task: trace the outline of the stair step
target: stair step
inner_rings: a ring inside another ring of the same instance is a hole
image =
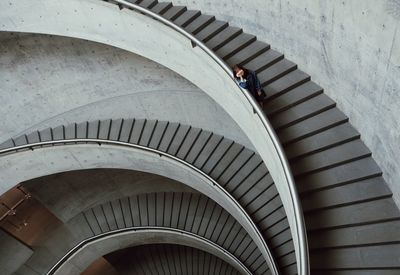
[[[164,134],[169,123],[164,121],[158,121],[158,122],[155,128],[151,139],[149,145],[150,148],[158,149]]]
[[[274,237],[269,239],[269,243],[273,249],[287,242],[290,242],[292,239],[291,233],[289,229],[284,231],[281,234],[277,235]]]
[[[377,178],[368,179],[337,187],[330,189],[322,190],[302,197],[302,204],[304,212],[319,210],[323,208],[336,207],[344,205],[355,204],[365,201],[385,197],[391,197],[391,191],[386,185],[382,177],[375,177]]]
[[[291,253],[295,250],[294,249],[293,241],[291,240],[287,242],[274,249],[273,250],[274,256],[275,254],[278,258]]]
[[[278,259],[277,258],[278,265],[284,267],[295,264],[296,262],[295,253],[293,252],[289,254],[282,257]]]
[[[267,102],[286,93],[295,89],[301,85],[305,83],[310,82],[310,76],[301,71],[297,69],[290,72],[276,80],[264,87],[267,96],[266,100]],[[323,89],[316,85],[316,89],[322,90]]]
[[[296,183],[300,194],[304,194],[305,193],[341,185],[348,183],[381,175],[381,171],[374,160],[371,158],[366,158],[348,163],[338,166],[333,167],[329,169],[317,172],[299,179],[296,179]]]
[[[244,66],[244,67],[257,73],[268,67],[272,66],[274,64],[284,59],[284,55],[274,50],[270,49],[270,50],[266,51],[250,61],[242,65]]]
[[[367,147],[359,140],[355,140],[335,147],[330,149],[307,156],[291,164],[293,175],[296,176],[318,170],[326,169],[332,166],[369,156],[371,154]]]
[[[168,150],[169,146],[169,145],[172,141],[177,130],[179,129],[180,125],[181,124],[175,123],[169,123],[168,126],[163,133],[164,136],[159,144],[158,150],[165,152]]]
[[[275,129],[277,132],[280,140],[282,144],[286,144],[292,142],[302,139],[335,126],[348,121],[348,118],[340,111],[336,108],[332,108],[307,119],[290,126],[286,128],[280,129]]]
[[[297,142],[291,144],[285,147],[285,151],[288,159],[292,160],[293,159],[299,157],[312,153],[316,151],[321,150],[338,145],[345,142],[356,139],[360,137],[359,133],[348,123],[344,123],[312,136],[308,137]]]
[[[171,7],[172,9],[172,3],[170,2],[159,2],[154,6],[150,9],[154,12],[160,15],[162,15],[167,12]]]
[[[185,125],[180,125],[180,126],[176,132],[175,133],[174,137],[169,145],[167,152],[168,153],[172,155],[176,155],[181,145],[189,132],[191,128],[191,126]]]
[[[226,61],[228,65],[232,67],[236,64],[242,65],[243,64],[250,61],[259,55],[269,50],[270,49],[270,45],[266,43],[256,40],[254,42],[242,49],[234,55],[227,59]]]
[[[228,26],[215,36],[208,41],[206,43],[207,46],[214,51],[216,51],[223,46],[229,42],[242,33],[242,29]]]
[[[145,126],[142,131],[140,138],[140,139],[137,144],[148,147],[153,135],[157,122],[156,120],[146,120],[146,122]]]
[[[185,12],[187,11],[187,10],[186,6],[174,6],[169,9],[163,14],[161,15],[165,18],[171,21],[173,21],[180,16]]]
[[[204,42],[206,42],[219,33],[228,26],[228,22],[216,20],[212,22],[203,29],[196,34],[196,37],[200,40]]]
[[[375,274],[384,275],[395,275],[399,273],[400,244],[389,244],[385,245],[380,245],[365,247],[359,247],[341,248],[323,251],[312,252],[310,255],[312,262],[315,262],[313,269],[321,270],[323,274],[338,274],[331,271],[339,269],[344,270],[343,274],[356,275],[360,274],[367,275],[371,275]],[[351,269],[348,272],[347,269]]]
[[[184,28],[192,22],[198,17],[201,15],[200,11],[196,10],[187,10],[178,17],[173,21],[175,24]]]
[[[236,188],[233,194],[244,207],[246,208],[259,197],[270,196],[271,192],[274,196],[273,181],[267,170],[264,165],[260,165],[246,178],[246,184],[242,184]],[[257,206],[253,207],[257,209]],[[263,200],[266,202],[267,200]]]
[[[228,181],[229,181],[240,173],[245,172],[241,169],[247,164],[253,160],[254,156],[254,152],[251,151],[245,148],[243,148],[237,157],[233,160],[231,162],[226,168],[226,169],[221,172],[216,179],[217,179],[220,184],[223,185]],[[252,170],[247,170],[246,172],[247,172]]]
[[[287,219],[284,219],[268,229],[267,231],[263,231],[263,233],[268,239],[279,235],[280,234],[285,234],[283,233],[287,230],[290,230],[289,225]]]
[[[264,87],[278,79],[291,72],[297,69],[297,65],[292,62],[287,60],[288,59],[284,59],[282,60],[277,62],[269,67],[264,69],[257,74],[262,86]]]
[[[379,199],[381,200],[372,201],[351,205],[313,212],[305,215],[307,227],[309,231],[340,227],[346,227],[372,223],[377,223],[380,221],[387,221],[395,219],[399,219],[399,211],[391,198]]]
[[[311,251],[317,249],[349,246],[370,245],[376,245],[395,242],[400,242],[400,221],[396,220],[377,224],[370,224],[351,227],[341,228],[330,230],[315,232],[312,235],[309,239],[309,246]]]
[[[241,153],[244,149],[242,145],[235,143],[229,148],[229,150],[225,152],[223,156],[218,162],[212,169],[209,174],[212,178],[216,179],[224,173],[226,169],[228,169],[231,164],[238,158],[239,158]]]
[[[153,0],[143,0],[144,1],[140,1],[138,4],[143,7],[149,9],[153,8],[158,2],[159,1]]]
[[[235,143],[232,141],[225,139],[218,145],[218,146],[215,151],[211,154],[210,158],[207,161],[203,166],[202,169],[205,173],[209,174],[212,170],[224,156]]]
[[[186,156],[185,161],[186,161],[192,164],[197,158],[201,152],[202,150],[206,145],[209,140],[210,138],[211,140],[212,135],[211,133],[206,131],[202,131],[197,138],[196,142],[195,142],[190,151],[188,155]]]
[[[211,137],[206,144],[200,151],[200,153],[196,157],[193,163],[194,165],[198,168],[202,167],[211,155],[217,148],[222,141],[224,137],[217,135],[212,135]]]
[[[257,157],[252,157],[238,172],[229,177],[221,176],[219,180],[226,190],[231,193],[236,193],[236,189],[243,188],[247,190],[246,186],[247,187],[253,180],[254,182],[260,178],[254,178],[260,173],[266,173],[266,168],[258,168],[265,165],[260,165],[260,159]]]
[[[316,115],[324,111],[335,107],[335,102],[324,94],[320,94],[306,101],[287,110],[282,112],[270,119],[271,123],[275,129],[280,129],[297,123],[307,119],[308,118]]]
[[[196,34],[202,30],[212,22],[215,21],[215,17],[214,16],[206,15],[201,15],[198,17],[188,25],[185,28],[186,31],[195,35]]]
[[[271,117],[276,114],[305,101],[317,95],[323,93],[322,88],[311,81],[306,81],[308,82],[302,84],[286,93],[275,98],[264,101],[264,110],[267,116]],[[268,96],[277,92],[277,90],[272,91],[267,88],[265,90]],[[298,70],[288,74],[290,75]]]
[[[191,128],[185,139],[181,145],[180,148],[176,154],[177,157],[184,160],[189,153],[192,148],[192,147],[197,140],[198,137],[201,132],[201,129],[197,128]]]
[[[223,59],[227,59],[231,57],[244,48],[249,45],[253,42],[256,41],[256,37],[254,35],[250,35],[245,33],[242,33],[236,37],[222,47],[218,49],[219,50],[215,53]]]

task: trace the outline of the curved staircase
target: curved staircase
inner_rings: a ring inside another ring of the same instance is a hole
[[[275,130],[285,150],[301,199],[307,228],[310,258],[310,269],[312,274],[374,274],[391,275],[400,273],[400,213],[392,199],[392,195],[383,178],[380,170],[374,161],[371,153],[361,140],[360,135],[350,124],[347,117],[337,108],[335,102],[323,93],[323,89],[313,82],[309,76],[297,68],[295,64],[284,58],[283,54],[271,49],[269,44],[257,40],[255,35],[246,34],[240,29],[209,15],[182,7],[150,0],[136,1],[129,1],[157,13],[190,33],[203,42],[229,65],[238,64],[257,72],[267,95],[264,106],[264,111]],[[190,126],[165,122],[127,119],[129,120],[86,122],[42,131],[12,139],[0,146],[4,149],[31,143],[61,139],[89,138],[115,140],[139,144],[167,152],[194,165],[212,177],[234,196],[247,211],[259,228],[271,249],[281,274],[297,274],[297,268],[292,239],[282,203],[265,166],[257,154],[234,142]],[[115,8],[125,8],[119,2],[108,1],[116,4]]]

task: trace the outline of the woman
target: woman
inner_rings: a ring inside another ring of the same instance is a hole
[[[238,83],[241,88],[247,89],[260,105],[263,109],[263,101],[265,96],[265,92],[263,91],[259,80],[255,72],[248,70],[243,67],[239,65],[235,65],[233,68],[234,77]]]

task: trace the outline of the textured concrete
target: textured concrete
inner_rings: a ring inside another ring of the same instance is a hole
[[[33,253],[31,249],[12,237],[8,234],[1,230],[0,231],[0,244],[1,242],[0,249],[0,274],[5,275],[11,274],[17,270]]]
[[[253,260],[258,257],[263,262],[258,249],[253,251],[254,243],[246,248],[240,244],[250,242],[250,238],[236,221],[211,200],[198,194],[168,192],[164,193],[141,194],[128,197],[121,197],[116,200],[109,201],[80,213],[63,225],[48,233],[46,238],[35,248],[35,252],[24,265],[29,267],[39,274],[44,274],[71,249],[82,241],[95,236],[115,230],[130,228],[152,227],[156,226],[171,229],[179,229],[190,234],[194,234],[207,239],[229,251],[255,272]],[[240,248],[252,253],[250,258],[243,257]],[[262,270],[267,270],[265,263],[256,274],[263,274]],[[172,213],[171,209],[176,210],[175,214],[179,212],[179,216]],[[210,211],[199,211],[206,208]],[[222,227],[224,223],[228,227]]]
[[[144,275],[151,275],[155,274],[162,275],[182,275],[186,274],[207,275],[215,274],[236,275],[241,274],[232,267],[223,262],[218,258],[204,251],[182,246],[165,244],[155,244],[130,248],[122,250],[109,254],[104,257],[120,274],[129,275],[139,274]]]
[[[0,110],[2,121],[0,129],[0,142],[19,134],[62,124],[98,119],[123,118],[129,117],[168,120],[192,125],[224,135],[251,148],[251,143],[232,119],[208,96],[192,84],[172,71],[154,62],[129,52],[101,44],[83,40],[54,36],[0,32],[0,80],[2,84],[0,88],[0,101],[4,105]]]
[[[100,169],[67,172],[38,178],[22,183],[22,185],[28,189],[33,196],[37,199],[62,221],[66,222],[79,213],[102,203],[124,197],[155,192],[190,192],[197,193],[196,191],[176,181],[156,175],[129,170]]]
[[[92,242],[76,252],[66,263],[59,268],[55,274],[60,275],[75,274],[79,274],[78,270],[81,272],[86,269],[88,265],[101,256],[118,250],[130,247],[149,244],[174,244],[192,247],[212,254],[222,259],[237,269],[241,271],[242,274],[249,274],[242,265],[238,264],[238,260],[230,255],[225,253],[216,246],[211,246],[208,242],[196,237],[160,228],[160,229],[137,231],[123,233],[113,236],[105,237],[100,240]],[[74,269],[74,273],[70,271]]]
[[[297,259],[307,259],[299,254],[306,254],[306,235],[300,202],[286,162],[282,151],[270,125],[254,113],[254,108],[257,104],[249,94],[243,92],[231,78],[231,73],[226,71],[207,53],[198,47],[193,47],[192,43],[183,35],[160,22],[151,18],[127,9],[120,10],[116,5],[105,2],[91,0],[83,1],[72,0],[67,2],[43,0],[39,2],[30,0],[18,0],[11,5],[4,3],[0,3],[0,14],[1,30],[54,34],[91,40],[108,44],[128,50],[154,60],[180,74],[196,85],[205,92],[225,110],[246,134],[267,166],[281,197],[288,219],[293,238]],[[86,14],[97,14],[91,17]],[[115,23],[110,25],[110,20]],[[303,263],[304,269],[307,264]],[[253,105],[248,102],[252,101]]]
[[[203,13],[215,15],[219,19],[227,20],[232,25],[242,27],[245,32],[255,34],[261,40],[271,43],[272,47],[284,53],[287,58],[298,64],[300,68],[310,74],[315,82],[325,88],[325,92],[337,102],[340,109],[349,117],[351,122],[361,133],[364,141],[373,153],[374,157],[384,172],[384,177],[393,191],[396,202],[400,206],[400,162],[397,158],[400,154],[400,125],[399,121],[400,111],[400,36],[399,32],[400,16],[400,0],[352,0],[334,1],[316,0],[292,1],[270,0],[254,0],[245,2],[238,0],[222,0],[218,1],[206,0],[173,0],[174,4],[187,5],[189,9],[199,9]]]
[[[21,152],[0,158],[0,182],[5,183],[0,186],[0,191],[4,192],[17,183],[42,176],[68,171],[85,169],[104,168],[130,169],[132,170],[152,173],[173,179],[182,183],[198,191],[216,202],[237,220],[244,228],[263,254],[265,260],[270,260],[269,252],[264,240],[258,228],[255,227],[250,217],[246,215],[237,202],[233,197],[228,197],[226,193],[221,189],[213,185],[208,178],[188,167],[172,159],[148,152],[133,148],[124,148],[108,145],[97,146],[99,145],[79,144],[72,146],[56,146],[43,148],[39,150]]]

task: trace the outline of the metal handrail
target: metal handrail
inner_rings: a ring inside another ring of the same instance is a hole
[[[0,150],[0,156],[8,154],[16,153],[21,150],[31,150],[45,148],[49,148],[44,146],[61,144],[64,145],[78,145],[83,143],[85,144],[89,143],[101,146],[102,144],[129,148],[133,148],[154,154],[158,156],[167,158],[187,167],[200,175],[209,182],[211,186],[217,189],[225,195],[230,201],[234,203],[236,208],[240,214],[244,216],[253,230],[264,249],[265,254],[261,251],[272,273],[277,275],[279,272],[272,254],[263,236],[254,222],[245,210],[231,194],[226,190],[216,181],[203,171],[191,164],[166,152],[136,144],[119,141],[88,138],[77,138],[75,139],[66,139],[45,141],[21,145]]]
[[[51,275],[55,274],[61,266],[69,260],[80,251],[90,244],[105,238],[118,236],[133,232],[150,233],[170,233],[180,235],[185,235],[185,237],[199,241],[208,245],[214,248],[221,253],[224,254],[242,268],[242,271],[249,275],[253,274],[249,270],[241,261],[228,251],[224,248],[213,242],[201,236],[197,235],[193,233],[182,230],[173,228],[159,227],[131,227],[127,228],[114,230],[91,237],[84,240],[80,242],[71,249],[59,260],[50,269],[46,274]]]
[[[300,259],[298,259],[298,270],[300,275],[309,275],[309,261],[307,235],[306,232],[304,218],[300,201],[288,161],[278,138],[273,128],[266,117],[264,113],[254,98],[241,88],[236,81],[234,81],[238,87],[243,93],[253,109],[255,114],[259,117],[271,140],[277,153],[279,160],[284,171],[284,175],[288,186],[294,211],[294,219],[296,226],[295,230],[296,230],[298,237],[298,250]],[[193,43],[200,48],[214,60],[229,76],[233,80],[234,80],[231,68],[218,56],[200,40],[179,26],[168,20],[158,14],[136,4],[131,3],[124,0],[111,0],[120,5],[130,8],[147,15],[159,21],[178,32],[187,38]]]

